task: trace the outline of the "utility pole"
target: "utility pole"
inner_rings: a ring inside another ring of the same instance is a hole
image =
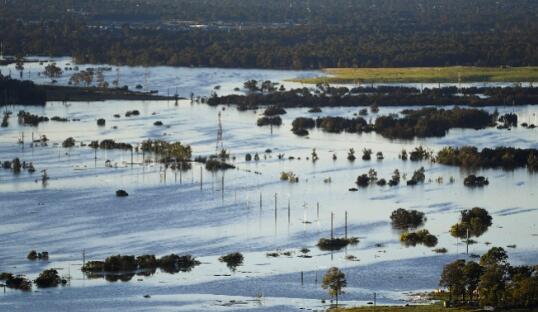
[[[218,115],[218,124],[217,131],[216,150],[216,155],[218,156],[221,151],[224,150],[223,145],[223,135],[222,122],[221,113],[219,110]]]
[[[275,221],[277,218],[277,193],[275,193],[274,198],[274,209]]]

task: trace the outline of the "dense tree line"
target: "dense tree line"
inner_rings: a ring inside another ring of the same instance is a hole
[[[531,0],[502,1],[474,0],[437,1],[427,0],[396,1],[392,0],[338,0],[334,1],[314,0],[241,1],[237,0],[215,1],[208,0],[112,1],[99,0],[85,1],[56,0],[44,2],[27,0],[12,1],[3,4],[0,22],[6,52],[11,54],[70,55],[80,62],[140,65],[169,65],[270,68],[377,67],[468,65],[491,66],[508,65],[517,66],[538,64],[538,20],[536,15],[538,4]],[[181,27],[167,27],[174,20],[197,21],[218,26],[205,28]],[[237,26],[225,28],[218,27],[220,22],[230,22]],[[271,23],[284,23],[277,28]]]
[[[378,116],[373,124],[368,124],[366,120],[362,117],[350,118],[326,116],[315,119],[302,117],[296,118],[292,123],[294,133],[301,129],[310,129],[316,127],[321,129],[326,132],[335,133],[345,132],[352,133],[361,133],[374,131],[387,138],[394,139],[411,139],[417,137],[440,137],[445,136],[448,131],[453,128],[480,129],[494,125],[496,114],[491,114],[484,110],[476,109],[468,109],[456,107],[452,109],[423,108],[418,110],[404,110],[402,118],[395,115],[383,116]]]
[[[270,92],[249,92],[243,95],[237,94],[210,97],[206,102],[210,105],[229,104],[238,106],[239,110],[255,109],[261,106],[300,107],[314,107],[359,106],[423,106],[427,105],[436,106],[458,105],[481,106],[523,105],[538,104],[538,88],[530,87],[510,87],[502,89],[494,87],[488,88],[454,88],[428,89],[420,90],[415,88],[399,87],[382,87],[377,88],[363,87],[349,89],[345,87],[338,88],[323,86],[319,86],[314,90],[306,88],[301,89],[281,90]],[[480,96],[487,93],[486,97]]]
[[[46,101],[46,94],[45,90],[38,87],[31,81],[23,81],[12,79],[8,77],[5,77],[0,74],[0,106],[5,105],[16,103],[18,104],[35,105],[44,105]]]
[[[404,2],[396,0],[336,0],[329,2],[322,0],[275,0],[269,1],[247,0],[151,0],[147,1],[131,0],[112,1],[106,0],[49,0],[45,2],[30,0],[7,0],[0,3],[2,17],[14,16],[30,20],[38,20],[44,17],[55,19],[70,17],[84,18],[89,21],[131,21],[152,22],[174,20],[196,21],[201,23],[215,21],[242,23],[290,23],[313,24],[336,24],[351,25],[363,23],[380,27],[394,24],[394,28],[416,28],[420,30],[428,30],[430,26],[443,31],[448,26],[458,30],[487,30],[491,27],[501,27],[496,23],[529,23],[533,16],[528,12],[538,7],[533,0],[498,1],[494,2],[483,0],[412,0]]]
[[[498,308],[532,308],[538,305],[538,266],[513,266],[508,263],[508,256],[504,249],[499,247],[493,247],[481,257],[479,263],[473,261],[457,260],[445,266],[442,272],[439,285],[448,288],[451,301],[477,301],[483,306],[492,306]]]
[[[403,138],[410,139],[416,137],[444,137],[451,128],[481,129],[495,124],[495,115],[491,114],[484,110],[474,109],[465,109],[457,107],[449,110],[430,108],[425,108],[418,110],[405,110],[403,113],[405,117],[399,118],[392,116],[380,116],[375,121],[375,131],[387,138]]]
[[[436,162],[446,165],[458,166],[466,168],[495,168],[499,167],[509,169],[524,167],[531,171],[538,171],[538,149],[524,149],[509,147],[483,148],[480,152],[476,147],[468,146],[464,146],[459,148],[449,147],[445,147],[437,153]]]

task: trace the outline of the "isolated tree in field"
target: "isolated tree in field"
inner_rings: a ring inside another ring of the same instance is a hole
[[[50,64],[45,67],[44,74],[48,77],[52,79],[57,78],[61,76],[63,72],[61,68],[56,65],[56,63],[51,63],[53,64]]]
[[[336,267],[331,267],[326,273],[323,278],[322,287],[323,289],[327,289],[330,296],[336,298],[336,306],[338,306],[338,299],[340,294],[344,293],[342,289],[347,286],[347,282],[345,276],[345,274]]]

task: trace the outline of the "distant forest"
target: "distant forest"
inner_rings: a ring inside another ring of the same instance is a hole
[[[141,65],[206,66],[256,68],[311,69],[331,67],[396,67],[466,65],[485,66],[537,66],[538,60],[538,0],[331,0],[274,0],[270,1],[246,0],[53,0],[44,1],[24,0],[8,0],[0,4],[0,40],[4,41],[5,54],[25,55],[73,56],[77,62]],[[201,23],[206,27],[190,27]]]

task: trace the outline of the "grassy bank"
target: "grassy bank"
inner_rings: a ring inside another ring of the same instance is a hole
[[[399,306],[378,306],[374,308],[373,306],[363,307],[345,308],[331,309],[330,312],[461,312],[482,311],[481,309],[475,308],[458,307],[448,308],[443,307],[441,304],[434,304],[430,305],[421,305]],[[532,312],[538,311],[538,309],[516,309],[504,310],[500,309],[497,311],[523,312],[523,311]]]
[[[333,68],[323,69],[328,76],[322,77],[292,80],[298,82],[315,84],[324,82],[331,83],[426,83],[449,82],[528,82],[538,81],[538,67],[463,67],[458,66],[454,67],[423,67],[401,68]]]
[[[348,308],[341,308],[329,310],[332,312],[465,312],[472,311],[472,309],[459,307],[457,308],[446,308],[439,304],[434,304],[430,305],[421,305],[399,306],[378,306],[374,308],[373,306]]]

